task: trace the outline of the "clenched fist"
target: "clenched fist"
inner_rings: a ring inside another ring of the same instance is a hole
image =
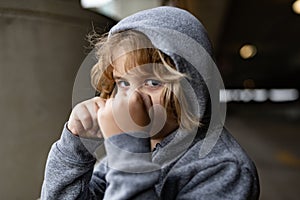
[[[149,109],[152,105],[150,96],[143,94],[139,93],[135,91],[132,95],[128,96],[117,94],[115,98],[108,99],[105,104],[105,106],[101,106],[98,112],[98,122],[100,125],[104,138],[107,138],[114,135],[126,132],[126,133],[131,132],[138,132],[142,131],[147,133],[150,129],[149,125],[151,120],[149,116]]]
[[[70,115],[67,127],[73,134],[81,137],[90,138],[103,138],[101,137],[107,138],[114,135],[126,132],[140,132],[138,131],[148,132],[150,129],[150,124],[149,109],[152,105],[151,98],[147,95],[135,92],[129,97],[123,96],[117,94],[115,98],[113,98],[106,100],[100,97],[96,97],[82,102],[76,105],[73,109]]]
[[[67,127],[73,134],[81,137],[92,138],[97,138],[95,137],[101,138],[103,137],[100,130],[99,123],[98,125],[97,113],[99,109],[100,108],[105,106],[105,102],[106,100],[99,97],[94,97],[94,98],[84,101],[76,105],[73,109],[70,115]]]

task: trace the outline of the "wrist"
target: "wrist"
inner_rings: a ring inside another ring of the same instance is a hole
[[[144,133],[136,132],[129,134],[125,133],[113,136],[105,140],[104,142],[107,155],[108,163],[107,163],[109,167],[120,171],[127,172],[138,173],[154,171],[160,168],[156,164],[152,163],[151,158],[152,153],[151,150],[150,137],[140,137],[145,135],[142,134]]]
[[[79,136],[75,128],[68,122],[67,121],[66,128],[70,133],[71,133],[76,136]]]
[[[61,154],[61,156],[66,157],[70,160],[75,162],[87,162],[94,161],[95,157],[94,153],[98,146],[101,145],[102,141],[98,140],[91,140],[80,138],[76,136],[69,131],[67,127],[67,123],[66,123],[63,129],[62,134],[60,140],[57,141],[55,145],[57,148],[57,154]]]

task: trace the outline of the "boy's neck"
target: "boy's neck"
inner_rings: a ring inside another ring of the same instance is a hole
[[[163,139],[164,138],[154,138],[156,139],[152,139],[150,140],[151,146],[151,151],[153,151],[157,144],[161,142]]]
[[[161,132],[156,135],[157,136],[151,137],[151,151],[153,151],[153,150],[156,146],[159,143],[166,137],[171,133],[177,129],[178,129],[178,124],[176,123],[166,123],[166,124],[161,131]]]

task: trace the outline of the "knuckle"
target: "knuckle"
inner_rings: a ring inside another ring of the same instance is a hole
[[[92,117],[90,115],[86,114],[82,116],[82,121],[87,122],[92,121]]]
[[[81,121],[84,127],[88,129],[92,127],[93,123],[91,116],[85,115],[87,116],[82,116]]]

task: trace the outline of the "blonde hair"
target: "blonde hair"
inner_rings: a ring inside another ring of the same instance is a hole
[[[187,103],[180,84],[180,80],[186,77],[186,75],[177,71],[175,65],[170,57],[153,46],[150,40],[145,35],[140,32],[132,30],[128,30],[109,36],[106,34],[101,37],[97,38],[95,45],[96,49],[96,54],[98,61],[93,67],[91,71],[91,79],[92,85],[99,93],[101,98],[109,98],[115,96],[115,82],[113,76],[114,62],[122,56],[126,55],[124,66],[126,72],[135,67],[147,64],[152,66],[151,68],[151,72],[142,70],[141,68],[137,68],[137,71],[142,74],[149,73],[153,74],[160,81],[164,83],[164,89],[161,96],[161,101],[168,113],[172,113],[177,119],[177,123],[183,128],[190,130],[200,125],[199,118],[192,113]]]

